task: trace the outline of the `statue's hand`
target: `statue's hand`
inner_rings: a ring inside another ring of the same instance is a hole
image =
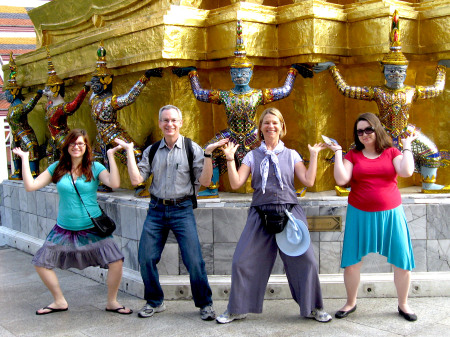
[[[173,67],[172,72],[179,77],[187,76],[191,71],[195,71],[197,70],[196,67],[191,66],[189,67],[178,68],[174,68]]]
[[[88,81],[86,82],[85,82],[84,86],[87,92],[88,91],[91,89],[92,83],[93,82]]]
[[[145,72],[145,76],[148,78],[153,77],[162,77],[162,74],[163,68],[153,68],[155,69],[150,69]]]
[[[312,78],[313,76],[312,66],[308,64],[304,63],[298,64],[300,63],[296,63],[291,65],[292,68],[296,69],[303,78]]]
[[[438,63],[438,65],[443,65],[448,68],[450,68],[450,60],[447,60],[443,59],[445,60],[440,60]]]
[[[331,62],[327,62],[317,63],[313,68],[313,69],[315,73],[319,73],[330,68],[330,67],[335,66],[335,63],[330,61]]]

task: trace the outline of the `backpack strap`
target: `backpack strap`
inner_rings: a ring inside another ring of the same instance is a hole
[[[193,194],[191,197],[194,209],[197,208],[197,201],[195,189],[195,179],[193,167],[194,153],[193,155],[192,141],[189,137],[184,137],[184,141],[185,149],[189,165],[189,170],[191,183],[193,188]]]
[[[161,140],[158,141],[152,145],[151,144],[151,149],[150,149],[148,161],[149,161],[149,165],[151,168],[152,162],[161,142]]]

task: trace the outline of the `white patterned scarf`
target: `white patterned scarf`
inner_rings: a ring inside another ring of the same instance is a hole
[[[283,191],[283,184],[277,154],[281,153],[285,148],[284,143],[280,140],[274,150],[268,150],[264,141],[261,144],[260,149],[264,152],[265,156],[263,160],[261,161],[260,168],[262,180],[262,190],[264,195],[267,181],[269,170],[269,156],[272,161],[274,168],[275,174],[277,178],[281,188]]]

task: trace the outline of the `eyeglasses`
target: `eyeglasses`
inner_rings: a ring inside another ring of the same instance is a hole
[[[164,119],[160,121],[163,122],[165,124],[169,124],[171,121],[173,125],[174,124],[175,124],[179,122],[181,120],[179,119]]]
[[[357,129],[356,132],[358,136],[362,136],[365,133],[367,135],[374,133],[374,131],[375,131],[373,127],[368,127],[364,129]]]
[[[68,145],[72,148],[76,147],[76,146],[80,148],[82,148],[87,144],[83,143],[71,143]]]

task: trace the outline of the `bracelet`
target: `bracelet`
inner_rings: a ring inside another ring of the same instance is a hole
[[[412,150],[410,149],[404,149],[403,148],[402,153],[404,153],[404,151],[410,151],[412,154]]]
[[[335,153],[340,150],[341,151],[343,151],[341,147],[340,149],[338,149],[334,151]]]
[[[204,153],[204,157],[208,158],[212,158],[212,154],[207,154],[205,151]]]

